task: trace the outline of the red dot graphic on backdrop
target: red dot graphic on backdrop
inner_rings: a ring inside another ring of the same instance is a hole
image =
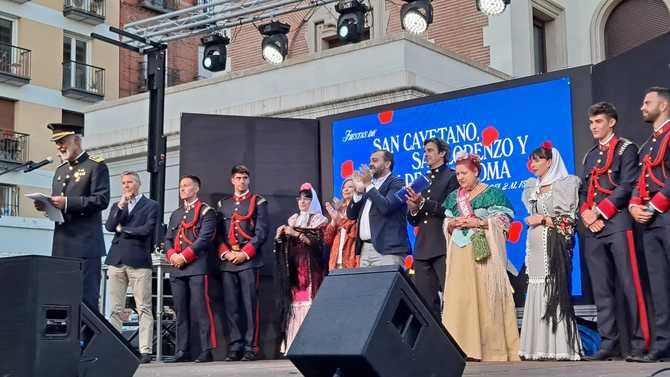
[[[352,175],[354,171],[354,165],[353,160],[345,160],[341,165],[341,170],[340,172],[341,178],[346,178]]]
[[[493,126],[489,126],[482,130],[482,144],[486,147],[492,145],[493,142],[498,139],[500,135],[498,130]]]
[[[386,111],[378,113],[378,119],[380,123],[380,124],[385,125],[390,124],[393,120],[394,112],[392,111]]]
[[[520,240],[523,227],[522,223],[519,221],[513,221],[510,226],[508,237],[508,239],[510,242],[515,244]]]

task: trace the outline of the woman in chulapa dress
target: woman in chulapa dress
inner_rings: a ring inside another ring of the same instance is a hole
[[[506,235],[513,217],[513,208],[501,189],[479,182],[481,163],[477,155],[465,154],[458,157],[456,163],[456,175],[460,187],[449,195],[443,205],[446,217],[444,227],[447,244],[447,267],[444,297],[443,324],[470,360],[487,361],[519,361],[519,336],[512,288],[507,275]]]
[[[526,257],[526,267],[529,281],[522,325],[520,356],[526,360],[580,360],[581,346],[574,312],[570,299],[571,255],[576,213],[578,205],[579,178],[568,173],[558,150],[552,146],[549,141],[531,153],[529,167],[536,177],[527,180],[522,199],[529,214],[525,221],[528,226]]]

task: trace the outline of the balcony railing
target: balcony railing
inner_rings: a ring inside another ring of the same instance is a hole
[[[8,44],[0,43],[0,82],[4,82],[16,86],[21,86],[30,83],[31,67],[31,50],[29,50]]]
[[[30,135],[10,130],[0,129],[0,161],[14,163],[22,163],[27,161],[28,151],[28,141]]]
[[[67,17],[75,20],[94,25],[103,23],[105,19],[105,0],[64,0],[63,14]]]
[[[164,13],[178,9],[180,1],[178,0],[143,0],[142,5],[146,8],[159,12]]]
[[[104,89],[105,69],[73,61],[63,62],[63,95],[73,98],[91,102],[101,101],[104,97]]]
[[[7,216],[19,216],[19,192],[18,187],[12,185],[0,184],[0,217]]]

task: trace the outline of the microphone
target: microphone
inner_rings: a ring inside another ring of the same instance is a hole
[[[51,156],[50,156],[45,159],[41,161],[36,163],[34,162],[29,163],[25,170],[24,169],[24,173],[27,173],[42,167],[46,165],[51,163],[53,160]]]

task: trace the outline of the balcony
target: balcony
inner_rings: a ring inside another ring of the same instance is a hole
[[[96,102],[104,99],[104,89],[105,69],[73,61],[63,62],[63,83],[62,92],[64,96],[88,102]]]
[[[11,216],[19,216],[19,192],[18,187],[12,185],[0,184],[0,217]]]
[[[103,23],[105,20],[105,0],[64,0],[64,5],[63,12],[64,16],[74,20],[93,25],[97,25]]]
[[[165,13],[179,9],[179,0],[143,0],[141,4],[145,8],[161,13]]]
[[[31,69],[31,51],[29,50],[7,44],[0,43],[0,83],[4,83],[15,86],[22,86],[28,84],[30,81]]]
[[[5,165],[20,164],[27,161],[28,153],[28,143],[29,135],[22,133],[4,129],[0,129],[0,165]]]
[[[21,4],[29,1],[31,0],[9,0],[12,2]]]

